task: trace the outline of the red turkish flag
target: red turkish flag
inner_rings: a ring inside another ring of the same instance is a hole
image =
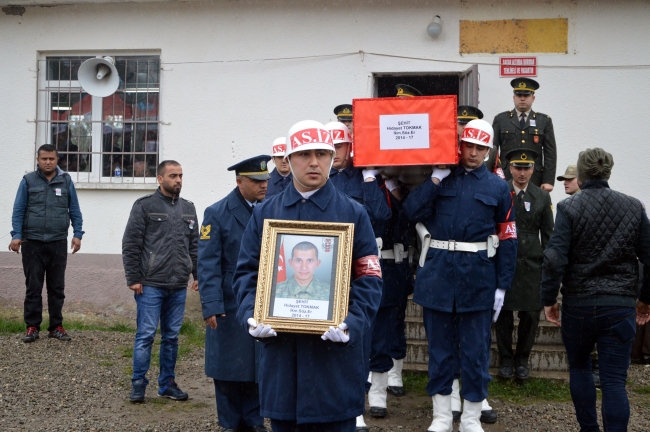
[[[280,249],[278,261],[277,283],[278,283],[286,281],[286,271],[285,262],[284,249],[284,245],[282,242]]]

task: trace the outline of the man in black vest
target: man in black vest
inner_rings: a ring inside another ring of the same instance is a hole
[[[47,144],[40,147],[37,154],[38,170],[25,175],[20,183],[14,204],[12,216],[12,239],[9,245],[9,250],[19,253],[22,245],[22,257],[24,273],[26,278],[26,295],[24,305],[24,318],[27,328],[26,334],[23,339],[24,343],[33,342],[39,338],[40,325],[42,321],[42,291],[45,278],[47,278],[47,287],[49,319],[48,336],[64,341],[72,340],[62,325],[62,309],[64,302],[65,271],[67,260],[66,246],[69,226],[72,220],[74,235],[71,244],[72,254],[80,250],[82,234],[82,217],[75,188],[69,175],[61,170],[57,165],[58,154],[55,146]]]

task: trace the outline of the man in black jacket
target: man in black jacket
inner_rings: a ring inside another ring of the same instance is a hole
[[[197,274],[198,226],[195,208],[192,202],[179,197],[182,185],[182,168],[177,161],[168,160],[160,163],[157,170],[157,180],[160,186],[156,192],[139,199],[134,203],[122,241],[122,254],[127,284],[134,294],[137,305],[137,331],[134,345],[131,402],[144,402],[145,389],[148,383],[146,376],[151,361],[151,348],[159,321],[161,330],[159,389],[157,395],[175,400],[187,400],[188,394],[182,391],[175,382],[174,372],[178,348],[178,334],[183,321],[187,286],[191,273],[194,279],[192,289],[198,291]]]
[[[558,206],[554,232],[544,252],[541,295],[547,319],[561,327],[570,369],[570,388],[577,419],[583,431],[597,431],[596,394],[592,373],[591,353],[596,343],[600,367],[600,377],[602,385],[602,416],[606,430],[627,430],[630,411],[625,386],[635,332],[635,315],[637,324],[643,324],[649,320],[650,287],[650,223],[640,200],[609,189],[608,181],[613,163],[612,155],[599,148],[580,152],[577,168],[582,191],[560,202]],[[561,281],[563,301],[561,324],[556,299]],[[637,259],[645,265],[642,289],[638,289],[639,272]]]

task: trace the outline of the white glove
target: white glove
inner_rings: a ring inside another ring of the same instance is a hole
[[[449,175],[451,171],[450,169],[443,169],[435,167],[434,168],[431,177],[432,178],[436,178],[440,181],[441,181]]]
[[[493,318],[493,322],[496,322],[497,320],[503,305],[506,292],[505,290],[501,289],[497,289],[495,293],[495,299],[493,309],[495,312]]]
[[[349,340],[349,335],[343,332],[349,328],[346,323],[342,323],[336,328],[330,326],[328,331],[327,331],[320,337],[324,340],[329,340],[333,342],[347,343]]]
[[[364,178],[364,181],[369,178],[375,179],[378,174],[380,174],[381,170],[379,169],[365,169],[361,171]]]
[[[253,337],[258,338],[265,338],[277,336],[277,334],[270,325],[257,324],[254,318],[250,318],[246,321],[250,325],[249,332]]]
[[[396,180],[391,178],[392,179],[386,179],[385,182],[386,187],[391,193],[394,189],[398,188],[398,184]]]

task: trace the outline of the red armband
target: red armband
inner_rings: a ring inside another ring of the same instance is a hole
[[[358,259],[353,262],[353,274],[355,280],[361,277],[366,276],[375,276],[382,279],[382,275],[379,258],[377,255],[370,255]]]
[[[511,222],[506,222],[497,224],[497,233],[499,240],[517,239],[517,232],[515,220]]]

